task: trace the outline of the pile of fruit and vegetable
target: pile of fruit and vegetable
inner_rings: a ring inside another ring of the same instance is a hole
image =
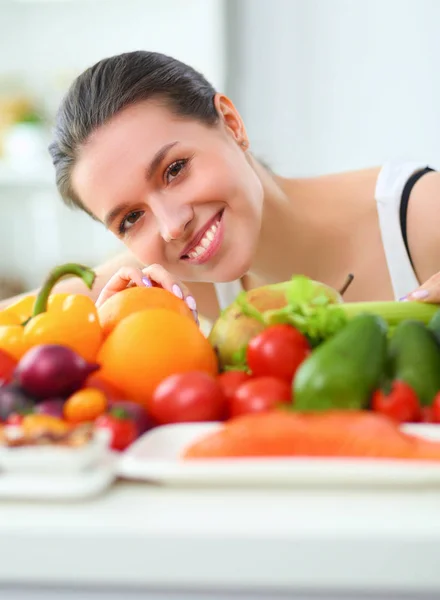
[[[440,460],[440,444],[416,438],[401,431],[401,423],[440,423],[440,308],[431,304],[412,302],[345,303],[337,291],[300,275],[290,281],[243,292],[215,323],[208,338],[201,332],[185,302],[162,288],[130,287],[107,300],[98,310],[87,294],[55,294],[52,287],[65,276],[79,276],[90,289],[96,276],[90,268],[70,263],[53,269],[37,296],[29,296],[0,312],[0,418],[2,422],[0,442],[7,445],[77,443],[98,428],[108,430],[113,450],[123,450],[145,431],[162,424],[224,420],[222,429],[191,445],[185,452],[185,459],[255,456],[341,456],[407,458]],[[15,436],[6,435],[11,425]]]

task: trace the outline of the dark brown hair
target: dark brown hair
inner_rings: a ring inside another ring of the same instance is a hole
[[[79,150],[93,132],[127,106],[154,98],[161,99],[177,115],[196,119],[209,125],[214,125],[219,118],[214,103],[215,89],[202,74],[191,67],[173,58],[156,52],[134,51],[103,59],[77,77],[70,87],[57,112],[54,130],[54,137],[49,149],[56,172],[56,184],[63,199],[68,206],[81,208],[90,214],[72,189],[71,175]]]

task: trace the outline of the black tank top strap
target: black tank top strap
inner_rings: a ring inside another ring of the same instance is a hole
[[[410,196],[412,190],[417,181],[427,173],[434,171],[430,166],[413,173],[406,183],[402,193],[400,207],[400,222],[402,235],[408,256],[411,262],[411,265],[414,267],[409,249],[407,231],[407,215]]]

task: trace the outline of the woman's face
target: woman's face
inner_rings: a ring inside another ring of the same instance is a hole
[[[240,118],[228,100],[215,98],[221,117],[218,125],[209,127],[194,120],[176,117],[163,105],[150,101],[128,107],[91,135],[81,150],[72,174],[73,188],[85,206],[117,236],[144,265],[158,263],[184,281],[228,281],[241,277],[249,268],[255,251],[261,225],[263,196],[262,185],[240,142],[246,138]]]

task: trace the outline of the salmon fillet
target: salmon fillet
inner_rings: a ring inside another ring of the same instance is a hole
[[[397,424],[384,416],[370,412],[333,411],[322,413],[291,413],[283,411],[244,415],[228,421],[220,431],[210,434],[189,446],[183,453],[183,459],[263,457],[351,457],[426,460],[440,461],[440,442],[427,441],[402,432]]]

